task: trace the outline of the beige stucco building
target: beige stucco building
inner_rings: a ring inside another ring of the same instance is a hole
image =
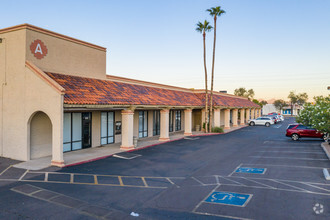
[[[160,141],[168,141],[172,132],[184,132],[184,135],[191,135],[193,130],[201,128],[204,122],[204,91],[188,89],[107,75],[106,70],[106,48],[89,43],[27,24],[0,29],[0,74],[1,88],[0,95],[1,99],[0,118],[0,156],[24,161],[52,155],[51,165],[62,166],[66,163],[63,159],[64,152],[71,151],[115,143],[121,143],[121,149],[133,149],[133,137],[144,138],[158,135]],[[260,115],[260,107],[244,98],[222,93],[215,92],[214,99],[214,126],[222,126],[226,129],[239,124],[245,124],[248,119]]]

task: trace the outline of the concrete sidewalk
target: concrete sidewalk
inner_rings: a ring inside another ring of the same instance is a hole
[[[63,157],[64,157],[65,166],[71,166],[89,162],[105,158],[124,151],[120,149],[120,142],[115,144],[110,144],[98,147],[91,148],[74,151],[64,153]],[[158,141],[159,137],[158,136],[154,137],[144,138],[138,140],[137,148],[128,151],[133,151],[173,141],[179,140],[184,138],[183,132],[175,132],[170,135],[170,140],[165,142]],[[45,157],[19,163],[14,165],[14,167],[19,168],[30,170],[38,170],[46,168],[50,166],[51,156],[47,156],[49,157]],[[193,136],[219,135],[219,133],[208,133],[206,134],[202,132],[193,132]],[[246,125],[234,127],[225,130],[223,134],[227,133],[246,127]]]

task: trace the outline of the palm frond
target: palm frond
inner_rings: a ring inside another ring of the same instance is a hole
[[[208,12],[209,12],[209,13],[213,18],[214,16],[218,17],[227,12],[225,12],[225,11],[221,9],[221,6],[216,6],[218,7],[213,7],[209,9],[205,10]]]
[[[201,33],[205,31],[209,31],[213,28],[209,23],[207,20],[204,20],[203,24],[202,22],[199,22],[195,25],[197,26],[195,30],[196,30],[196,31]]]

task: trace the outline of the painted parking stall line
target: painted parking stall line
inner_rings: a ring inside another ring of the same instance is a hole
[[[236,173],[242,173],[257,174],[265,174],[265,173],[267,169],[268,168],[258,168],[244,167],[240,167],[236,169],[235,172]]]
[[[209,203],[213,203],[218,204],[236,206],[241,207],[245,207],[247,204],[251,199],[253,195],[251,194],[243,194],[231,192],[213,192],[206,200],[205,198],[205,202]]]

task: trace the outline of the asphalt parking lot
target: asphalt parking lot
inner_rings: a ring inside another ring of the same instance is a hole
[[[16,162],[0,158],[0,218],[9,219],[53,219],[57,218],[74,219],[93,219],[97,218],[108,219],[330,219],[330,182],[325,180],[322,171],[323,167],[330,169],[330,163],[320,146],[321,140],[307,139],[295,142],[285,136],[285,130],[288,124],[293,122],[292,117],[283,122],[267,128],[263,126],[248,127],[227,134],[180,140],[113,157],[76,166],[59,169],[50,168],[38,171],[32,171],[17,169],[10,166]]]

